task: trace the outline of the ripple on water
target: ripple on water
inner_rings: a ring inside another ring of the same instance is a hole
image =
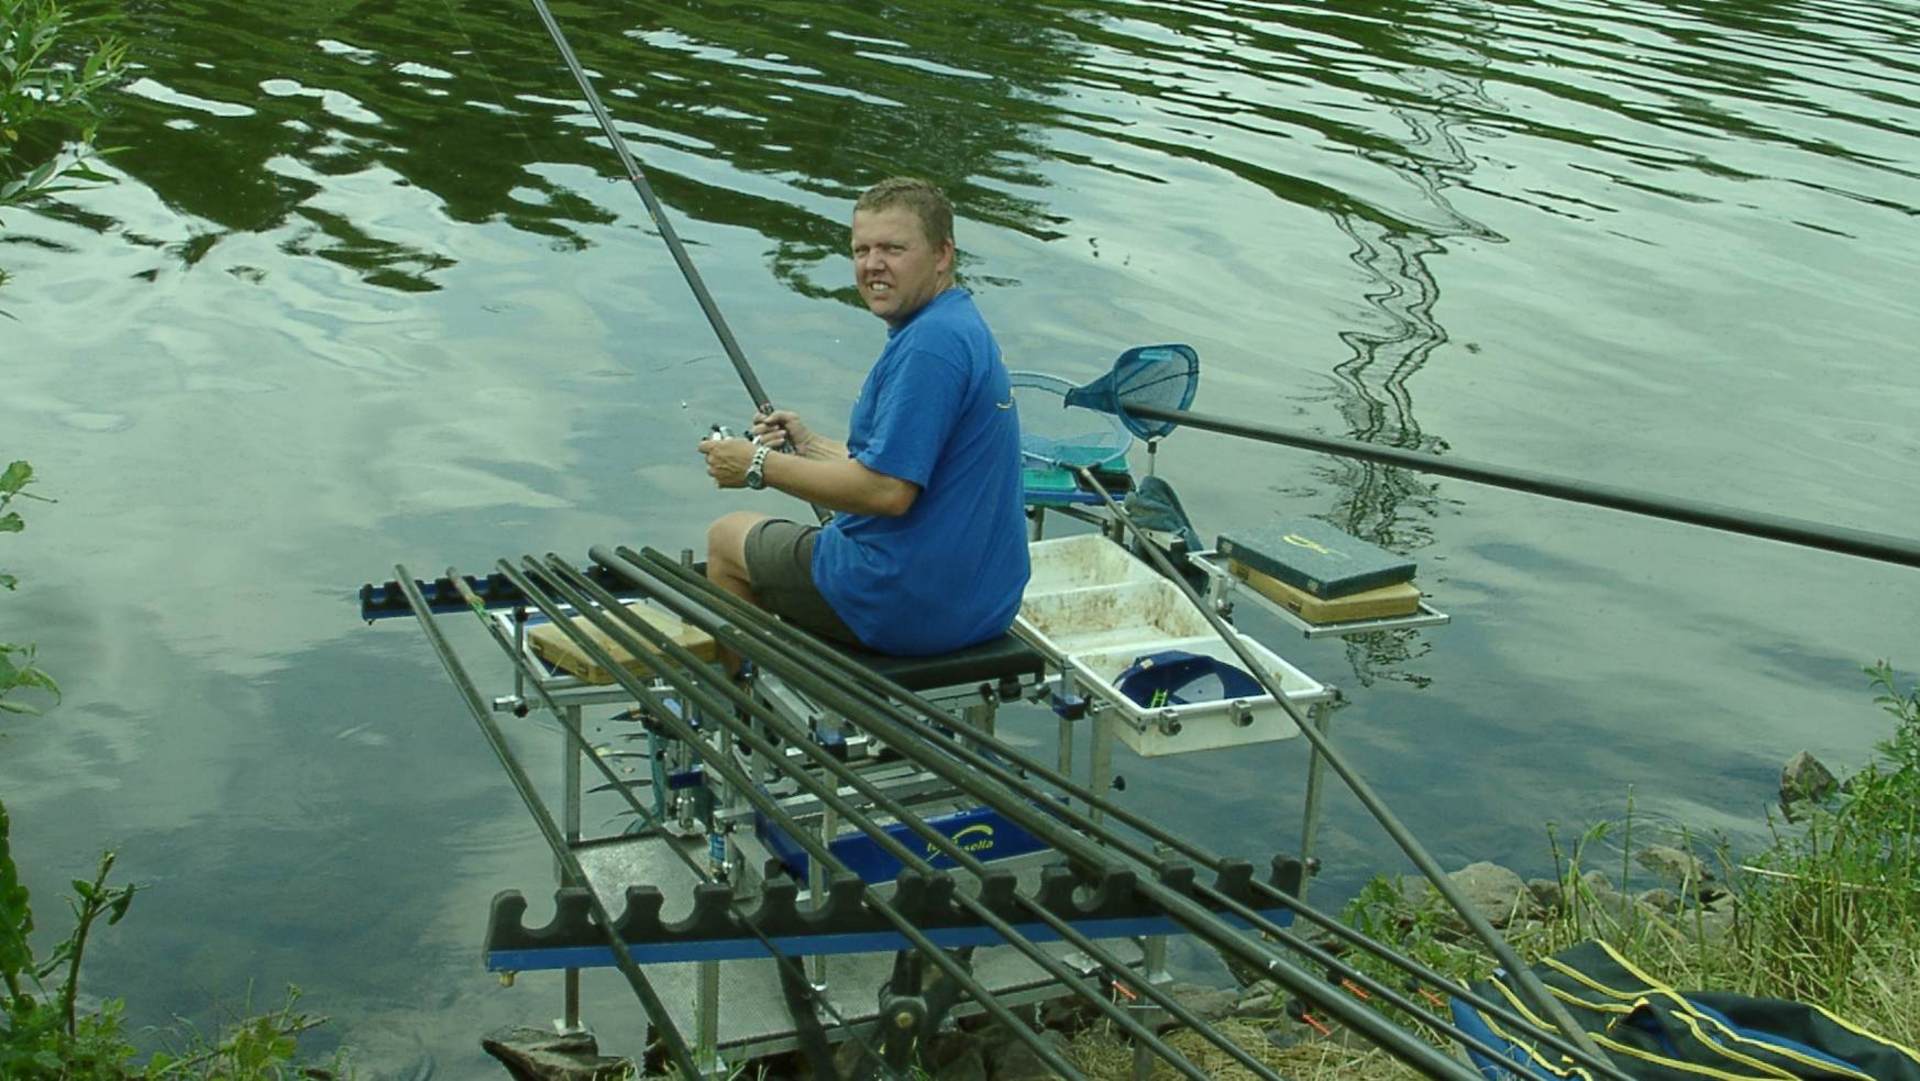
[[[70,411],[59,415],[59,420],[63,425],[76,430],[97,433],[113,433],[130,429],[134,423],[132,417],[123,413],[83,411]]]

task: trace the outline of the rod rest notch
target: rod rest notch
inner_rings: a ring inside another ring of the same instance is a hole
[[[1271,859],[1270,868],[1269,885],[1282,892],[1294,897],[1298,898],[1308,872],[1307,865],[1297,858],[1283,855],[1276,855]]]
[[[1096,876],[1057,865],[1043,869],[1036,899],[1046,909],[1066,919],[1094,919],[1125,918],[1158,912],[1157,907],[1138,897],[1136,891],[1137,881],[1133,871],[1122,868],[1102,868]],[[1085,901],[1075,896],[1084,889]]]
[[[1253,895],[1252,885],[1254,868],[1251,862],[1241,859],[1222,859],[1217,868],[1213,889],[1237,902],[1252,907],[1259,907]]]
[[[896,877],[891,903],[899,913],[917,926],[924,928],[955,926],[961,922],[961,916],[953,902],[955,883],[951,875],[939,871],[929,874],[912,869],[903,869]]]
[[[1018,914],[1016,898],[1018,893],[1018,878],[1013,872],[1002,870],[995,870],[987,873],[979,878],[979,890],[977,899],[982,906],[1003,919],[1011,918]]]
[[[660,915],[664,905],[664,895],[657,887],[644,885],[628,887],[625,892],[625,909],[616,922],[615,927],[623,941],[650,941],[663,936],[664,926]]]
[[[738,927],[732,907],[735,892],[729,883],[706,881],[694,884],[692,911],[686,919],[667,924],[664,929],[669,936],[686,939],[718,939],[737,933]]]
[[[781,878],[769,880],[763,883],[759,900],[751,916],[742,919],[770,937],[796,933],[801,927],[797,902],[799,884],[790,879]]]
[[[594,935],[591,911],[592,893],[581,887],[567,887],[555,891],[555,912],[547,924],[537,928],[528,928],[524,920],[530,904],[519,890],[504,890],[495,895],[490,906],[488,949],[535,949],[575,944],[583,934]]]
[[[827,884],[825,891],[825,902],[822,906],[802,911],[799,915],[799,923],[810,932],[836,931],[849,926],[858,926],[866,911],[863,902],[867,886],[857,875],[849,872],[834,873]]]
[[[1192,898],[1196,888],[1196,869],[1192,864],[1182,861],[1173,861],[1163,865],[1159,875],[1162,885],[1184,896]]]

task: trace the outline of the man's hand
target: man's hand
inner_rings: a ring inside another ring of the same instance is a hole
[[[757,415],[752,422],[749,433],[755,443],[780,451],[790,446],[795,453],[808,458],[818,458],[824,442],[791,410],[777,410],[769,413]]]
[[[755,441],[739,438],[709,438],[698,443],[698,450],[706,459],[707,472],[721,489],[745,487],[745,476],[755,449]]]

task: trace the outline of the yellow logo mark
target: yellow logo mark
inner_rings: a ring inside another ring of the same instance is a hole
[[[1282,538],[1286,543],[1299,547],[1305,548],[1327,557],[1337,559],[1346,559],[1350,558],[1347,554],[1327,547],[1311,539],[1295,533],[1289,533]]]
[[[961,829],[948,838],[964,851],[974,853],[990,850],[995,844],[993,826],[983,823],[977,823]],[[931,857],[941,854],[930,842],[926,847],[926,855]]]

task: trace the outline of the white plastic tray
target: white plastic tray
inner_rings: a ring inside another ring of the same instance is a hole
[[[1140,656],[1172,649],[1210,656],[1241,668],[1244,663],[1177,586],[1102,535],[1086,535],[1035,542],[1030,547],[1033,571],[1015,626],[1016,631],[1121,716],[1117,734],[1134,752],[1147,757],[1266,742],[1295,736],[1299,732],[1284,708],[1266,693],[1239,699],[1156,707],[1137,704],[1119,691],[1114,681]],[[1261,663],[1290,703],[1302,708],[1331,697],[1332,691],[1247,636],[1229,630]]]

